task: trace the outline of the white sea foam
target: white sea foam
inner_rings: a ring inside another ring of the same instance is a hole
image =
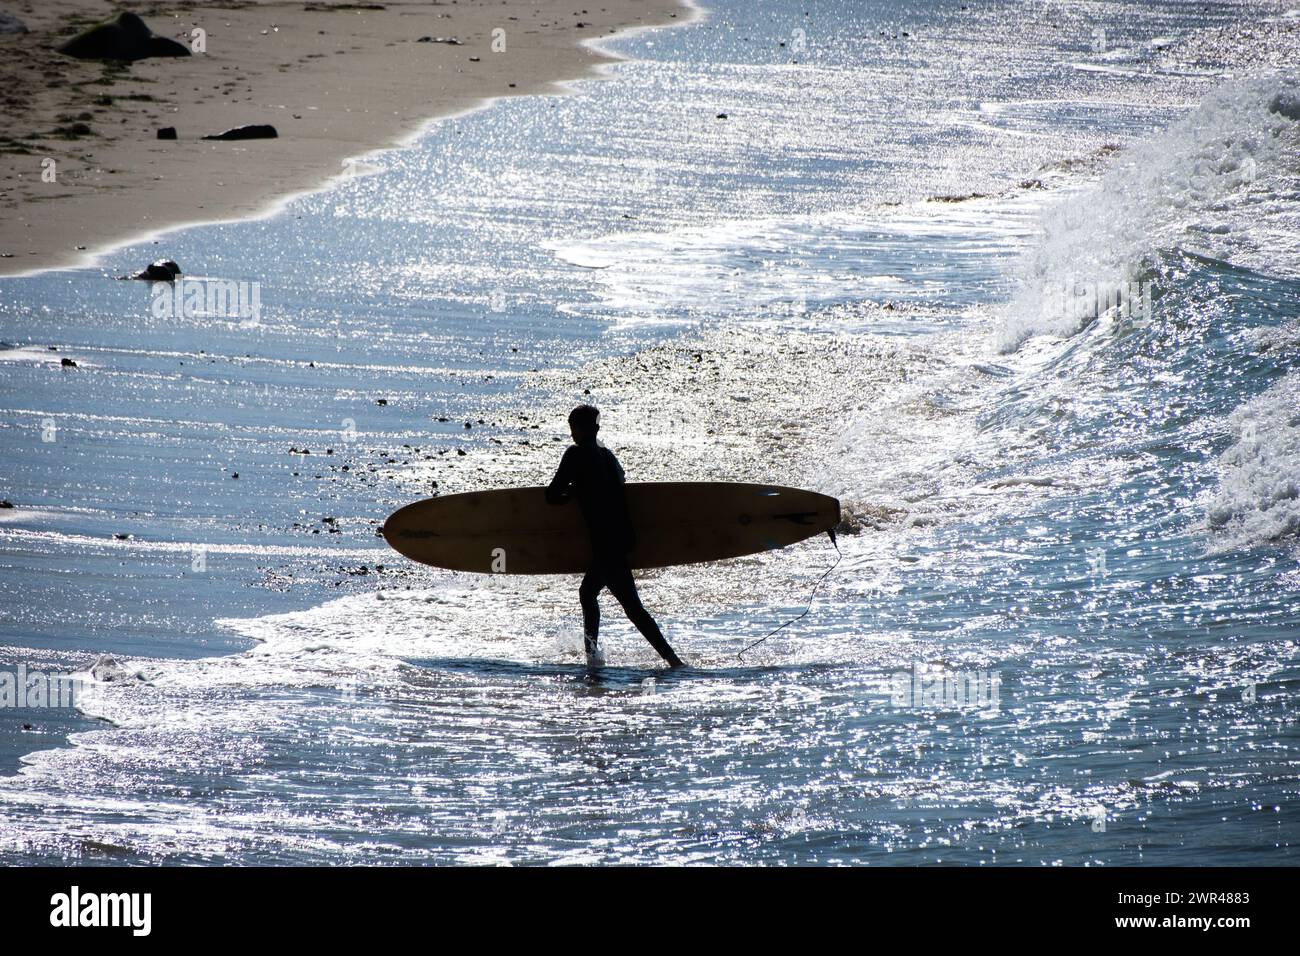
[[[761,311],[801,314],[821,302],[931,300],[961,291],[972,263],[983,265],[987,255],[1024,241],[1039,197],[1023,196],[999,201],[975,200],[959,203],[920,203],[898,210],[874,210],[867,216],[859,209],[796,217],[751,219],[685,226],[662,232],[620,232],[580,241],[549,242],[548,247],[562,260],[594,271],[601,295],[599,312],[642,321],[661,313],[685,309],[697,313],[732,317]]]
[[[1179,247],[1275,274],[1300,275],[1300,221],[1295,200],[1300,193],[1296,156],[1300,149],[1300,86],[1294,78],[1273,75],[1229,82],[1212,92],[1185,118],[1123,152],[1098,182],[1070,194],[1043,212],[1043,239],[1020,266],[1020,292],[1007,305],[997,340],[1002,350],[1010,351],[1034,335],[1071,336],[1089,320],[1074,310],[1044,309],[1044,288],[1078,281],[1112,289],[1144,279],[1153,265],[1154,253]]]
[[[1238,440],[1219,457],[1219,484],[1205,499],[1208,524],[1220,534],[1216,546],[1223,549],[1279,540],[1300,534],[1300,374],[1292,373],[1235,411],[1229,418]]]
[[[33,346],[20,346],[9,348],[0,348],[0,362],[44,364],[60,364],[65,355],[48,348]],[[86,364],[82,359],[78,364]]]

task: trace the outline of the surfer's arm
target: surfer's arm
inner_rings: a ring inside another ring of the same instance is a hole
[[[555,475],[545,491],[545,498],[548,504],[558,505],[567,502],[572,496],[572,487],[576,470],[574,456],[577,447],[570,447],[565,453]]]

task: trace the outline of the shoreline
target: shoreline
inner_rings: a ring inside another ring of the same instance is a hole
[[[496,5],[451,3],[305,4],[260,1],[231,7],[130,3],[120,8],[99,0],[55,0],[38,8],[26,0],[5,7],[25,22],[31,33],[0,35],[8,88],[36,89],[42,75],[61,74],[40,91],[0,102],[0,117],[9,130],[65,129],[56,123],[76,119],[92,131],[84,136],[19,135],[0,142],[0,278],[92,267],[111,252],[181,228],[271,217],[295,199],[366,171],[366,157],[415,142],[434,123],[473,113],[506,96],[565,94],[570,83],[593,77],[624,58],[600,47],[604,41],[644,30],[694,22],[703,12],[688,0],[600,0],[604,7],[579,8],[580,21],[558,0],[510,0]],[[58,54],[51,49],[72,31],[59,24],[94,22],[120,9],[138,12],[156,35],[183,38],[201,20],[207,24],[207,53],[184,58],[148,58],[123,70]],[[227,142],[200,140],[200,136],[251,123],[271,123],[281,132],[277,139]],[[274,67],[244,49],[223,53],[221,39],[241,34],[248,45],[274,37],[277,57],[297,62]],[[179,140],[157,140],[156,128],[176,126]],[[222,94],[204,99],[198,89],[225,81]],[[57,182],[42,182],[42,170],[53,159]],[[458,43],[421,42],[421,37],[456,38]],[[491,53],[495,30],[497,39],[506,48]]]

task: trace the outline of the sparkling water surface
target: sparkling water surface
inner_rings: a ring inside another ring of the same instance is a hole
[[[1280,31],[1285,7],[1255,3],[909,4],[721,0],[694,23],[616,40],[629,61],[559,97],[519,97],[432,126],[412,147],[365,156],[376,172],[346,177],[257,221],[195,227],[108,253],[97,266],[0,281],[0,496],[1,664],[98,676],[81,711],[11,710],[0,719],[0,851],[7,862],[278,863],[1280,864],[1294,861],[1300,493],[1299,95],[1294,77],[1249,69],[1230,39],[1239,25]],[[667,674],[606,598],[606,669],[581,667],[575,578],[478,578],[409,565],[375,535],[388,512],[424,495],[546,481],[566,441],[563,413],[583,399],[605,409],[605,436],[635,480],[755,480],[804,485],[839,496],[849,520],[809,614],[740,658],[737,652],[801,611],[836,550],[824,537],[774,554],[644,575],[642,594],[691,668]],[[166,255],[195,276],[260,282],[260,316],[154,316],[147,284],[112,279]],[[1150,316],[1045,313],[1044,284],[1138,282],[1155,290]]]

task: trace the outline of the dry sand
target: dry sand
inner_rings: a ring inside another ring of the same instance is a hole
[[[31,32],[0,36],[0,275],[85,262],[91,252],[178,224],[245,217],[263,211],[276,200],[319,185],[344,171],[345,160],[408,138],[432,118],[463,111],[490,97],[557,91],[559,83],[583,76],[613,58],[580,44],[631,27],[685,22],[692,14],[679,0],[470,0],[366,3],[303,2],[109,3],[98,0],[0,0],[0,11],[19,17]],[[64,39],[121,9],[139,13],[156,34],[191,44],[196,27],[206,32],[206,53],[184,58],[149,58],[126,67],[65,56],[53,50]],[[244,124],[272,124],[279,139],[207,143],[199,137]],[[176,127],[178,141],[158,140],[158,128]],[[493,51],[494,30],[504,31],[504,51]],[[423,37],[455,37],[461,43],[417,42]],[[49,159],[55,162],[56,181],[44,181]]]

